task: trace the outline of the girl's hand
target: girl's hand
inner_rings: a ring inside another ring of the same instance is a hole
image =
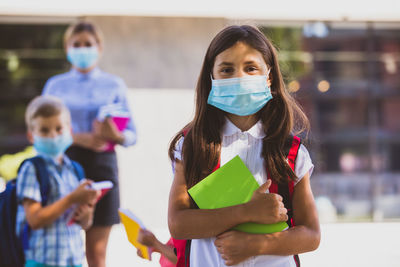
[[[106,140],[98,136],[93,133],[77,133],[79,134],[74,134],[74,144],[92,150],[96,152],[101,152],[105,150],[107,144]]]
[[[256,248],[252,245],[255,243],[249,240],[252,236],[252,235],[245,233],[237,231],[232,230],[223,233],[217,236],[214,243],[218,251],[221,255],[222,259],[225,261],[225,265],[229,266],[231,265],[235,265],[243,261],[252,256],[256,255],[254,252]]]
[[[287,221],[288,217],[287,214],[287,210],[284,206],[283,199],[280,195],[272,193],[265,193],[272,183],[269,179],[268,181],[255,190],[252,197],[250,201],[245,204],[247,206],[246,209],[249,216],[251,222],[267,224],[275,223],[283,221]]]
[[[96,120],[93,123],[93,130],[95,135],[106,140],[111,141],[118,144],[122,144],[124,140],[124,136],[123,135],[118,129],[116,125],[110,117],[106,117],[103,122]]]

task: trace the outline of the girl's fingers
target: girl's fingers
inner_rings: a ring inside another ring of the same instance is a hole
[[[268,178],[267,182],[266,182],[259,187],[256,191],[259,193],[266,193],[266,192],[269,188],[271,185],[272,181],[269,179]]]

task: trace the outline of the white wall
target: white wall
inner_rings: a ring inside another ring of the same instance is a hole
[[[167,209],[169,189],[173,178],[171,165],[167,153],[170,140],[191,118],[194,105],[194,90],[168,89],[134,89],[129,91],[128,97],[130,102],[135,122],[138,132],[138,141],[135,146],[127,148],[118,148],[118,154],[120,173],[121,206],[130,209],[141,218],[146,225],[151,229],[167,227]]]

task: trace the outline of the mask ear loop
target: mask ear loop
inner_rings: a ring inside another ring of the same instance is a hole
[[[268,84],[269,76],[269,75],[272,69],[272,67],[270,67],[266,75],[267,82]],[[272,79],[271,81],[271,87],[272,85]]]
[[[272,67],[270,68],[269,69],[266,75],[268,80],[269,76],[269,75],[272,69]]]

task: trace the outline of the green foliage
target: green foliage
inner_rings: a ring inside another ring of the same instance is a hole
[[[311,67],[302,56],[303,44],[303,37],[301,28],[287,27],[264,27],[260,29],[274,45],[277,50],[278,54],[280,68],[284,79],[285,83],[287,83],[293,80],[296,80],[305,75],[311,71]]]

